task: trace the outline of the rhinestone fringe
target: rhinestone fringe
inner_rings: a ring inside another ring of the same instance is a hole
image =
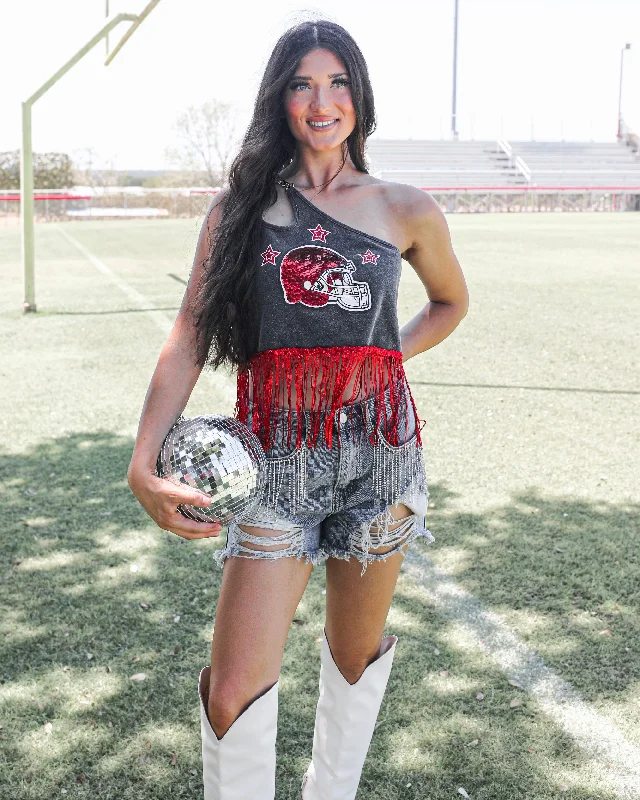
[[[423,450],[421,446],[417,446],[415,437],[400,447],[390,447],[379,437],[379,444],[373,447],[372,477],[374,490],[377,496],[388,504],[395,504],[400,497],[414,494],[420,490],[424,472]]]
[[[307,447],[303,445],[292,454],[281,458],[267,459],[266,466],[267,475],[265,505],[276,512],[278,499],[283,492],[290,499],[291,505],[290,513],[295,514],[307,496]]]

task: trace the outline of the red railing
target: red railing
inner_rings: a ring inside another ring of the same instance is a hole
[[[617,191],[627,193],[631,193],[640,192],[640,186],[603,186],[599,185],[593,186],[552,186],[540,185],[532,186],[524,185],[520,186],[516,185],[510,185],[508,186],[471,186],[467,187],[455,186],[433,187],[420,187],[423,191],[434,192],[441,191],[458,192],[469,191],[492,191],[496,192],[513,191],[530,191],[543,192],[568,191],[589,191],[596,192],[604,190],[609,191]]]
[[[34,200],[90,200],[93,198],[89,195],[80,195],[65,193],[34,193]],[[17,194],[0,194],[0,201],[20,201],[21,196],[18,192]]]

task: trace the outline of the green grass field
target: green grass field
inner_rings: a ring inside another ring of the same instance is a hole
[[[362,800],[448,800],[468,796],[474,800],[608,800],[640,797],[640,646],[639,479],[640,227],[638,214],[449,215],[453,242],[470,290],[470,311],[457,330],[439,346],[405,363],[421,419],[431,500],[427,521],[436,543],[417,542],[401,573],[386,629],[401,638],[358,796]],[[208,656],[222,572],[210,558],[225,537],[189,543],[156,527],[127,488],[126,473],[142,401],[167,328],[177,311],[195,247],[199,219],[37,225],[37,314],[23,316],[19,228],[0,228],[0,431],[0,503],[3,509],[0,689],[0,798],[10,800],[49,800],[60,796],[98,800],[202,798],[197,677]],[[277,799],[296,800],[311,750],[324,610],[324,568],[316,567],[298,610],[285,650],[280,693]],[[480,624],[455,597],[418,576],[417,563],[476,600],[481,611],[497,615],[523,646],[577,693],[581,703],[546,697],[515,650],[485,640],[477,647],[470,631]],[[204,373],[185,413],[232,413],[235,390],[232,373]],[[428,299],[411,266],[405,264],[398,312],[403,325]]]

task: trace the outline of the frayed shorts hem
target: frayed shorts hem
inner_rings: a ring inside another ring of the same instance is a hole
[[[429,544],[436,540],[425,525],[425,516],[413,514],[395,521],[400,523],[412,521],[411,527],[407,535],[398,543],[385,552],[375,554],[355,545],[348,549],[323,544],[312,550],[302,544],[305,538],[303,530],[299,527],[281,532],[279,536],[271,537],[262,536],[258,537],[243,531],[233,521],[228,529],[226,546],[213,554],[213,559],[222,569],[227,558],[232,557],[241,557],[259,560],[275,560],[286,557],[292,557],[315,566],[325,563],[327,559],[332,558],[350,561],[352,557],[358,560],[362,565],[362,576],[365,572],[368,564],[377,561],[385,561],[400,551],[405,556],[408,548],[415,539],[421,537],[426,539]],[[241,542],[267,545],[285,543],[287,539],[297,539],[298,544],[289,542],[288,546],[273,550],[259,550],[248,547]]]

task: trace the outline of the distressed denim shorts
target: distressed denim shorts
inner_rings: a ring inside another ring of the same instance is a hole
[[[371,561],[385,560],[399,550],[405,555],[410,543],[418,536],[435,541],[425,524],[429,496],[422,447],[416,445],[418,421],[406,391],[402,405],[403,422],[399,425],[399,443],[393,446],[381,434],[382,420],[378,428],[378,446],[368,439],[376,425],[373,396],[344,406],[340,411],[323,413],[323,425],[328,414],[333,416],[333,441],[331,449],[321,437],[315,448],[308,448],[305,437],[310,426],[309,409],[298,412],[292,409],[292,431],[290,441],[284,434],[284,425],[278,425],[275,444],[266,452],[268,480],[258,505],[228,523],[225,547],[215,552],[214,559],[221,567],[228,556],[270,560],[291,556],[319,565],[330,557],[349,560],[352,556],[362,563],[362,575]],[[413,448],[413,468],[392,504],[376,486],[380,483],[374,479],[374,461],[392,474],[401,450],[405,452],[407,448]],[[391,516],[389,505],[403,502],[412,513],[398,521]],[[305,472],[305,492],[294,501],[294,488],[301,463]],[[274,529],[274,536],[257,536],[238,527],[240,525]],[[389,385],[384,394],[387,414],[391,414]],[[296,432],[299,425],[303,426],[301,444],[296,448]],[[289,414],[288,410],[273,408],[272,413]]]

